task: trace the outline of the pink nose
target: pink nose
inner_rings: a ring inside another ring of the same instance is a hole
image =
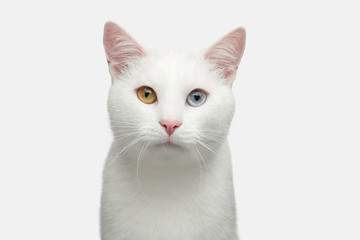
[[[181,124],[181,123],[177,121],[173,121],[163,120],[159,122],[161,123],[160,124],[165,128],[167,133],[168,133],[169,136],[171,136],[175,130],[175,128],[179,127]]]

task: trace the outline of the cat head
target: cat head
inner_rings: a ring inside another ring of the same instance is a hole
[[[108,104],[110,119],[115,139],[129,144],[139,142],[150,145],[169,148],[186,148],[196,146],[203,148],[212,148],[220,145],[226,137],[234,111],[234,101],[231,87],[236,75],[236,71],[241,59],[245,45],[245,30],[241,28],[236,29],[225,36],[204,52],[194,53],[184,53],[165,51],[146,50],[122,29],[114,23],[109,22],[105,24],[104,37],[104,45],[112,81],[112,85],[110,90]]]

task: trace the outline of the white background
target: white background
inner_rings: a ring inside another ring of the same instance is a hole
[[[308,0],[296,1],[275,0],[219,1],[47,1],[18,1],[2,1],[0,5],[0,112],[0,239],[12,240],[16,239],[59,240],[99,239],[98,222],[102,166],[111,141],[111,135],[108,125],[106,106],[107,92],[111,83],[102,44],[103,25],[108,19],[117,22],[144,46],[167,49],[171,48],[192,50],[205,48],[236,27],[242,25],[247,29],[247,46],[233,90],[237,101],[236,113],[230,135],[233,156],[239,232],[241,240],[360,240],[360,234],[360,63],[360,18],[358,1],[331,1]]]

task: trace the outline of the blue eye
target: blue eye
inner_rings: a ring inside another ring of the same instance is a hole
[[[206,94],[203,90],[197,89],[195,89],[189,94],[187,98],[187,102],[190,106],[197,107],[202,105],[206,100],[207,95]]]

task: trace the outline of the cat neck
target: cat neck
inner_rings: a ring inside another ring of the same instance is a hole
[[[113,165],[115,173],[114,174],[124,179],[121,182],[127,181],[129,189],[138,189],[141,194],[149,198],[156,195],[156,199],[182,199],[191,193],[198,193],[207,185],[221,178],[228,177],[223,174],[225,169],[230,169],[230,158],[228,151],[227,143],[225,140],[224,145],[212,152],[207,149],[193,148],[169,148],[165,146],[151,146],[142,150],[142,144],[134,147],[117,158]],[[114,144],[111,152],[115,152],[120,147]]]

